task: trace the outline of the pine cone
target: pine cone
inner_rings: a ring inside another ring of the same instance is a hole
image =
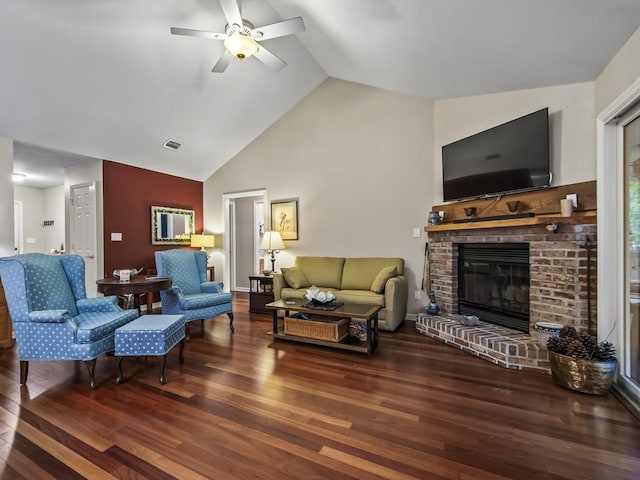
[[[576,330],[573,326],[566,325],[560,330],[559,335],[562,338],[567,338],[574,339],[578,338],[578,334]]]
[[[550,337],[548,340],[546,345],[548,350],[557,353],[563,354],[563,352],[566,346],[562,344],[562,339],[561,339],[557,337]]]
[[[578,338],[582,343],[586,350],[588,354],[587,358],[593,358],[596,345],[594,338],[587,334],[583,334],[578,337]]]
[[[567,346],[566,355],[578,359],[589,359],[589,354],[582,343],[579,339],[575,339]]]
[[[595,347],[594,355],[593,358],[597,360],[606,361],[612,361],[616,360],[616,349],[614,345],[609,342],[604,341],[606,342],[602,342]]]

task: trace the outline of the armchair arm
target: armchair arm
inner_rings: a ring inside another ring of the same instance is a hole
[[[201,283],[201,291],[204,293],[223,293],[223,283],[218,281],[207,281],[209,282],[205,282]]]
[[[60,309],[58,310],[47,310],[35,311],[29,312],[28,316],[30,321],[36,323],[64,323],[71,320],[68,310],[64,309]]]
[[[177,286],[172,286],[172,287],[168,289],[163,291],[163,293],[165,293],[179,297],[182,295],[181,289]]]
[[[121,310],[117,303],[117,296],[106,296],[104,297],[86,298],[78,300],[76,303],[79,313],[98,312],[108,312]]]

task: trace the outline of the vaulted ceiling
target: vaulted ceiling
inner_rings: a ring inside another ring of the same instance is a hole
[[[15,139],[15,159],[27,168],[34,151],[69,152],[71,164],[85,156],[110,160],[204,181],[329,76],[407,94],[440,99],[595,80],[609,60],[640,25],[640,0],[241,0],[242,17],[259,26],[302,15],[307,28],[303,33],[264,41],[263,45],[289,65],[276,73],[254,58],[233,61],[222,75],[210,71],[225,48],[220,40],[170,35],[170,26],[223,32],[226,22],[219,0],[0,0],[0,135]],[[161,147],[168,138],[183,143],[177,152]]]

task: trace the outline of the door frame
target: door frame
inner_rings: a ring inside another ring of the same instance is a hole
[[[22,200],[14,200],[14,244],[14,254],[22,254],[24,251],[24,208]]]
[[[625,213],[624,155],[622,148],[622,128],[617,122],[640,102],[640,77],[596,117],[596,145],[598,224],[598,340],[602,341],[608,338],[617,348],[619,360],[623,362],[627,353],[624,348],[625,344],[625,325],[617,319],[627,320],[630,314],[626,295]],[[618,375],[614,389],[636,413],[640,413],[640,387],[622,375]]]
[[[232,243],[235,231],[235,225],[230,222],[229,210],[235,207],[235,199],[253,197],[262,197],[255,200],[264,202],[266,211],[267,199],[267,193],[266,189],[257,189],[239,192],[225,193],[222,196],[225,228],[223,236],[224,254],[223,282],[225,286],[225,291],[229,291],[235,287],[235,271],[231,271],[236,266],[235,257],[236,254],[235,247]],[[253,251],[254,259],[253,264],[259,265],[258,250],[254,248]],[[259,227],[256,223],[255,227],[256,231]],[[234,216],[234,224],[235,222],[235,214]],[[234,284],[232,286],[232,279]]]

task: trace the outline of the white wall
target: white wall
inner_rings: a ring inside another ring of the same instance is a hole
[[[54,226],[44,228],[44,241],[45,253],[49,253],[51,249],[59,249],[62,244],[66,250],[65,229],[66,231],[65,212],[65,196],[64,185],[61,185],[43,189],[44,209],[43,207],[44,220],[54,220]]]
[[[5,137],[0,137],[0,218],[2,221],[2,228],[0,228],[0,257],[14,254],[14,206],[12,174],[13,172],[13,140]]]
[[[600,113],[605,109],[634,82],[640,79],[640,27],[616,54],[604,70],[600,74],[596,82],[596,112]]]
[[[44,196],[43,189],[26,187],[18,185],[14,185],[13,189],[14,193],[14,200],[23,202],[23,236],[24,240],[23,247],[23,253],[49,253],[46,247],[45,234],[45,227],[41,226],[44,219]]]
[[[23,202],[23,221],[24,253],[49,253],[53,249],[59,249],[61,245],[65,243],[65,198],[63,185],[43,189],[26,187],[19,185],[14,185],[14,199]],[[43,226],[44,220],[54,220],[54,226]],[[35,243],[29,243],[26,239],[34,239]]]
[[[553,175],[552,185],[562,185],[592,180],[596,179],[595,148],[595,111],[594,82],[574,84],[493,94],[434,101],[434,167],[432,187],[436,194],[438,203],[442,202],[442,182],[441,147],[447,144],[548,106],[550,115],[550,132],[551,168]]]
[[[224,226],[222,194],[266,187],[269,201],[290,198],[299,198],[299,240],[286,242],[287,249],[278,255],[277,268],[291,265],[296,255],[359,256],[396,256],[405,258],[410,294],[409,313],[416,313],[424,308],[427,299],[413,300],[413,292],[421,288],[425,235],[422,229],[427,223],[427,214],[433,202],[433,100],[400,94],[335,79],[328,79],[205,182],[205,230],[222,233]],[[412,238],[413,228],[420,228],[421,238]]]

